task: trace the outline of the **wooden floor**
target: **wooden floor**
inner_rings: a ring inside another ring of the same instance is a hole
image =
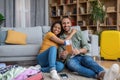
[[[99,64],[106,68],[110,68],[111,65],[115,63],[119,64],[120,67],[120,61],[113,61],[105,60],[103,61],[97,61]]]
[[[117,63],[115,64],[119,64],[120,67],[120,60],[104,60],[106,59],[103,60],[99,57],[95,56],[92,58],[96,61],[98,61],[96,62],[106,68],[110,68],[111,65]]]

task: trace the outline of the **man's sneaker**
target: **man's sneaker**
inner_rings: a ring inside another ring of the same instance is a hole
[[[115,80],[118,76],[119,74],[119,70],[120,68],[118,64],[113,64],[110,68],[105,74],[103,80]]]

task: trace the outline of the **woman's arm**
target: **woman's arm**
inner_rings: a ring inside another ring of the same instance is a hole
[[[68,39],[71,39],[74,34],[75,34],[77,30],[73,29],[69,36],[64,40],[61,39],[56,36],[53,36],[49,39],[59,44],[64,44],[64,41]]]
[[[67,36],[65,40],[68,40],[72,38],[72,36],[78,31],[76,29],[72,29],[72,30],[69,36]]]

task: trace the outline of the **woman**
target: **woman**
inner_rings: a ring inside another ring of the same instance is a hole
[[[60,62],[56,61],[57,51],[58,44],[64,44],[64,43],[66,39],[70,39],[74,34],[75,32],[76,34],[76,30],[72,30],[72,33],[71,31],[70,36],[69,36],[64,40],[60,40],[62,39],[58,38],[63,31],[62,26],[60,21],[58,21],[54,23],[53,24],[51,27],[51,31],[47,33],[46,34],[44,37],[42,45],[40,49],[40,51],[37,57],[38,64],[40,64],[42,68],[41,69],[42,72],[50,72],[51,79],[52,78],[56,80],[60,80],[59,75],[58,77],[57,71],[59,72],[63,70],[64,66],[64,64]]]

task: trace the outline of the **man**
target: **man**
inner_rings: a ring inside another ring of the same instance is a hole
[[[91,78],[97,78],[99,80],[114,80],[117,76],[119,72],[119,68],[118,64],[116,64],[112,65],[110,69],[109,68],[108,72],[104,72],[106,71],[96,62],[91,58],[93,57],[88,56],[87,53],[89,51],[89,47],[87,42],[82,35],[81,31],[77,31],[73,36],[71,39],[72,43],[72,46],[73,48],[71,53],[66,50],[64,45],[63,47],[62,45],[60,46],[58,51],[59,53],[59,59],[60,59],[65,62],[68,69],[74,72],[76,72],[80,75]],[[70,19],[68,17],[64,17],[62,20],[62,24],[64,31],[63,35],[60,36],[61,39],[65,39],[70,33],[71,32],[71,28],[72,24]]]

